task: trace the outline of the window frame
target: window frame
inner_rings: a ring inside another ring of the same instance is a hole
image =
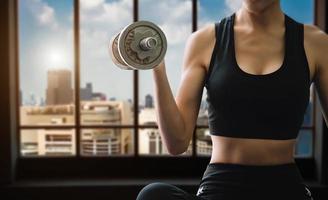
[[[19,98],[15,99],[16,109],[16,136],[16,144],[15,153],[17,160],[15,171],[16,179],[45,178],[71,178],[118,177],[122,178],[126,177],[141,177],[145,178],[156,177],[200,177],[209,161],[210,156],[197,156],[196,147],[196,129],[209,128],[205,126],[196,125],[192,139],[192,155],[188,156],[182,156],[179,158],[167,155],[160,156],[146,155],[138,155],[139,146],[138,145],[138,129],[143,128],[158,128],[158,125],[139,125],[138,116],[139,92],[139,75],[137,69],[133,73],[134,125],[81,125],[80,120],[80,105],[80,41],[79,0],[73,0],[74,6],[74,29],[74,83],[75,93],[75,125],[69,126],[21,126],[19,116]],[[44,129],[59,129],[74,128],[76,136],[76,155],[71,157],[24,157],[20,156],[20,130],[29,129]],[[134,154],[130,156],[89,157],[80,155],[80,133],[82,128],[132,128],[134,131]],[[315,145],[318,139],[316,126],[318,126],[318,103],[316,92],[313,92],[313,125],[308,127],[302,127],[301,129],[313,129],[313,156],[309,158],[295,158],[295,159],[304,178],[310,180],[314,180],[318,169],[315,166],[317,162],[314,153],[318,147]],[[19,46],[18,7],[18,0],[14,0],[15,22],[16,58],[15,81],[16,85],[15,96],[19,97],[19,65],[18,61],[19,57],[18,50]],[[198,16],[197,4],[198,0],[190,0],[192,4],[192,32],[197,31],[197,14]],[[317,24],[320,17],[317,12],[319,5],[324,0],[314,0],[314,24]],[[139,17],[138,0],[133,0],[133,22],[137,21]],[[124,173],[116,173],[119,171],[124,171]],[[178,169],[174,166],[180,166]]]

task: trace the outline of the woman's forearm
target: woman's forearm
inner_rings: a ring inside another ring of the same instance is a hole
[[[184,121],[180,113],[174,97],[171,90],[166,73],[165,66],[164,62],[161,64],[164,66],[159,66],[153,69],[154,87],[155,101],[155,105],[156,115],[160,133],[163,141],[165,143],[169,153],[174,154],[180,154],[185,150],[186,140],[185,126]]]

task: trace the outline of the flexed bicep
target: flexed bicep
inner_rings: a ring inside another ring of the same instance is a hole
[[[196,124],[197,119],[199,111],[201,100],[204,87],[204,82],[206,74],[206,70],[205,63],[209,63],[207,61],[213,49],[215,41],[215,35],[214,26],[208,25],[203,28],[189,36],[186,44],[185,49],[183,60],[182,72],[181,79],[176,98],[177,105],[184,120],[185,131],[189,137],[188,144],[192,136],[193,131]]]

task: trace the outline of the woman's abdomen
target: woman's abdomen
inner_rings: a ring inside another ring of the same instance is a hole
[[[259,139],[255,139],[235,138],[229,137],[217,136],[211,135],[213,145],[212,154],[210,163],[218,162],[225,163],[235,163],[257,165],[265,165],[278,164],[289,163],[294,162],[294,153],[295,139],[283,140]]]

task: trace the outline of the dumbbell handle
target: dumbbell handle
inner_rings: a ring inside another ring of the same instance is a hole
[[[140,44],[141,49],[145,50],[146,51],[150,50],[155,48],[157,44],[157,42],[156,38],[152,37],[147,37],[141,40],[139,46]]]

